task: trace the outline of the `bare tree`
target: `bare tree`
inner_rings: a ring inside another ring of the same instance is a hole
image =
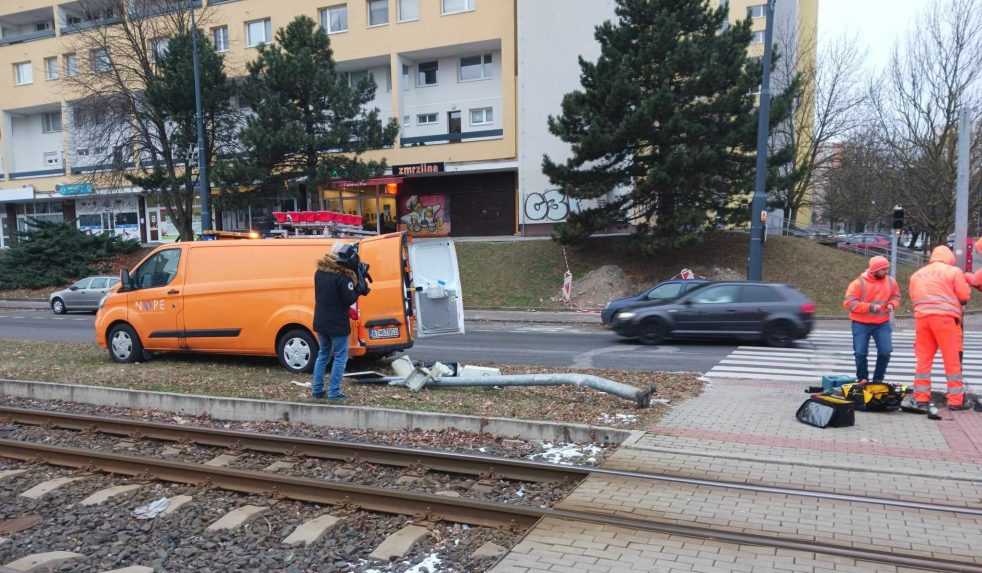
[[[823,158],[825,165],[820,178],[821,184],[815,196],[815,204],[821,211],[824,220],[834,226],[838,223],[844,223],[848,231],[860,232],[874,230],[879,225],[887,223],[895,200],[895,195],[889,182],[893,178],[887,152],[879,143],[875,133],[864,130],[858,130],[845,140],[832,144]]]
[[[790,117],[775,129],[772,146],[785,147],[790,157],[781,181],[783,185],[772,194],[771,205],[784,211],[784,220],[793,224],[800,210],[815,206],[815,185],[823,170],[828,168],[834,156],[826,151],[832,143],[843,140],[860,127],[863,121],[861,111],[867,100],[867,95],[862,77],[864,55],[856,38],[844,35],[820,44],[812,33],[805,33],[799,26],[783,26],[784,32],[778,35],[776,48],[780,54],[774,78],[779,87],[790,82],[797,77],[800,84]]]
[[[971,111],[972,124],[977,126],[982,112],[980,93],[982,78],[982,2],[978,0],[935,0],[921,16],[907,37],[895,47],[892,60],[882,79],[870,90],[880,138],[889,154],[891,183],[913,226],[927,233],[931,244],[941,244],[954,227],[958,114],[964,107]],[[979,138],[975,136],[972,148],[971,213],[978,215],[980,205]]]
[[[194,201],[198,179],[194,102],[190,64],[191,3],[187,0],[81,0],[81,5],[89,23],[72,38],[75,62],[66,79],[69,118],[72,124],[72,153],[84,148],[89,155],[72,159],[85,178],[102,187],[136,186],[157,197],[178,229],[181,240],[193,240]],[[216,53],[202,33],[200,41],[204,111],[206,124],[205,161],[210,163],[234,144],[237,124],[231,103],[231,86],[224,74],[223,58]],[[199,20],[206,21],[208,15],[202,12]]]

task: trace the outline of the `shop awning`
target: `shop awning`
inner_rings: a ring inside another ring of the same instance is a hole
[[[359,181],[338,181],[333,183],[333,185],[339,188],[357,188],[383,186],[392,183],[399,184],[403,183],[404,178],[400,177],[380,177]]]

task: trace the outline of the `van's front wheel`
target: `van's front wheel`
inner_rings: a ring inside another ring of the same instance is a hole
[[[306,329],[294,329],[288,331],[281,336],[278,343],[277,354],[279,361],[284,368],[296,374],[312,372],[318,349],[318,345],[314,337]]]
[[[111,329],[108,335],[108,348],[112,361],[119,363],[134,363],[144,358],[144,350],[138,335],[128,324],[118,324]]]

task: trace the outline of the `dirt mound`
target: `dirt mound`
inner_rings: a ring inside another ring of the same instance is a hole
[[[622,268],[615,265],[604,265],[573,281],[572,296],[572,305],[581,308],[602,308],[611,300],[631,295],[634,291],[634,287]]]

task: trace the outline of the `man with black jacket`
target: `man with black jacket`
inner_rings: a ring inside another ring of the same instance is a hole
[[[319,263],[314,279],[315,295],[314,328],[318,336],[319,349],[313,372],[312,394],[315,399],[344,400],[346,396],[340,391],[348,357],[348,341],[350,334],[350,323],[349,310],[359,297],[370,293],[366,280],[360,277],[366,273],[358,272],[360,262],[356,244],[337,244]],[[333,359],[329,386],[325,395],[324,378],[328,361]]]

